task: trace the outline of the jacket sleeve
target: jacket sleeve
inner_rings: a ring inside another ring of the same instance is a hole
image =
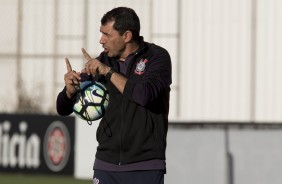
[[[64,89],[58,94],[56,104],[57,111],[59,115],[65,116],[69,115],[73,112],[73,108],[75,101],[75,96],[73,99],[69,99],[66,94],[66,87],[64,87]]]
[[[141,80],[140,81],[136,81],[131,78],[129,78],[125,86],[124,92],[123,94],[133,101],[143,106],[147,105],[153,101],[158,98],[164,93],[170,89],[170,84],[172,83],[171,72],[171,61],[169,53],[165,49],[161,48],[157,48],[157,50],[155,50],[153,55],[148,62]]]

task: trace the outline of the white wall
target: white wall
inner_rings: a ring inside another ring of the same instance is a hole
[[[201,0],[190,0],[186,1],[182,1],[181,42],[180,71],[180,87],[181,102],[180,115],[185,119],[196,121],[227,121],[250,121],[250,74],[250,64],[252,61],[250,59],[251,49],[250,40],[251,32],[250,27],[251,23],[250,16],[250,11],[251,7],[250,0],[215,0],[211,1]]]
[[[280,0],[253,0],[180,0],[176,1],[164,0],[129,1],[75,0],[49,1],[45,0],[11,1],[4,0],[0,2],[2,29],[0,37],[0,82],[1,89],[0,96],[2,101],[0,110],[4,112],[13,112],[17,105],[17,93],[22,93],[39,104],[44,113],[55,113],[54,102],[57,94],[63,86],[63,76],[66,71],[64,58],[69,57],[74,69],[79,71],[85,62],[80,52],[80,47],[85,47],[92,56],[97,56],[101,50],[99,43],[100,33],[99,34],[100,19],[106,11],[121,5],[133,7],[141,18],[141,32],[147,41],[159,44],[167,49],[171,53],[173,68],[173,81],[171,95],[170,120],[199,121],[281,121],[282,95],[281,52],[282,44],[281,28],[282,6]],[[20,68],[20,79],[23,84],[21,90],[17,84],[17,72]]]
[[[180,104],[180,117],[190,121],[256,121],[281,122],[282,116],[281,110],[282,106],[282,76],[281,72],[282,66],[281,41],[282,37],[280,33],[282,29],[281,18],[282,1],[276,0],[272,0],[268,1],[262,0],[253,1],[249,0],[215,0],[211,1],[203,0],[189,0],[187,1],[181,1],[181,47],[180,68],[180,79],[179,92],[181,97]]]
[[[258,0],[258,7],[257,30],[257,52],[256,76],[257,78],[255,86],[256,86],[256,109],[255,109],[257,121],[270,121],[281,122],[282,118],[282,71],[282,51],[281,53],[282,45],[282,22],[281,24],[282,16],[282,1],[278,0],[272,0],[268,1],[264,0]]]
[[[235,127],[230,126],[227,134],[224,127],[194,128],[174,127],[170,127],[168,135],[167,160],[167,166],[168,170],[165,179],[166,183],[180,183],[187,184],[191,183],[202,184],[249,184],[253,183],[258,184],[280,184],[282,181],[281,173],[282,165],[282,147],[281,145],[282,131],[281,127],[265,128],[259,128],[254,125],[242,126]],[[230,156],[227,158],[227,149]]]
[[[91,126],[87,124],[87,122],[82,120],[78,118],[76,118],[76,122],[75,137],[76,137],[75,144],[75,159],[74,157],[75,162],[74,177],[84,179],[88,179],[92,178],[93,174],[93,166],[96,152],[96,148],[98,144],[96,140],[96,132],[98,125],[99,121],[93,121]]]

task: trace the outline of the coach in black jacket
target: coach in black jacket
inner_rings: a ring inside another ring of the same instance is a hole
[[[94,164],[94,183],[139,183],[154,184],[163,183],[165,170],[166,170],[165,161],[166,140],[168,125],[169,98],[171,79],[171,60],[168,52],[162,47],[152,44],[143,41],[143,37],[139,36],[140,28],[139,18],[132,9],[124,7],[118,7],[106,13],[101,20],[101,24],[100,31],[102,34],[100,41],[104,49],[100,56],[94,59],[89,56],[87,52],[83,49],[83,53],[87,61],[85,68],[81,73],[73,71],[68,60],[66,59],[68,71],[65,75],[65,88],[59,94],[57,100],[57,110],[60,115],[68,115],[72,113],[76,94],[76,86],[85,74],[81,74],[86,73],[90,76],[95,75],[97,80],[105,84],[109,92],[110,99],[108,108],[97,129],[96,137],[99,144],[97,148],[96,158]]]

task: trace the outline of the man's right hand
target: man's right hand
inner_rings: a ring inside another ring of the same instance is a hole
[[[81,73],[73,71],[71,65],[68,59],[69,58],[65,58],[65,60],[67,68],[67,72],[64,76],[65,85],[66,87],[66,91],[67,97],[71,99],[76,92],[77,90],[77,85],[79,85],[79,81],[81,80],[80,75],[80,74]]]

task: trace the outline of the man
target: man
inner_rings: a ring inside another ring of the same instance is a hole
[[[166,140],[168,125],[169,98],[171,79],[171,62],[169,54],[166,50],[154,44],[148,43],[143,41],[143,37],[139,36],[140,28],[140,24],[139,19],[134,10],[124,7],[119,7],[111,10],[102,17],[100,31],[102,34],[100,41],[104,50],[97,58],[91,58],[83,48],[82,51],[87,61],[85,65],[85,69],[80,73],[72,70],[67,58],[66,63],[68,71],[64,76],[65,84],[65,88],[59,94],[57,100],[57,110],[60,115],[70,115],[73,111],[73,107],[77,91],[76,84],[77,86],[87,73],[90,77],[95,76],[94,79],[105,84],[109,92],[110,99],[108,107],[104,116],[101,120],[96,133],[96,137],[99,144],[97,148],[96,158],[94,164],[94,172],[93,183],[108,184],[114,184],[118,183],[125,184],[159,184],[164,183],[164,174],[166,170],[165,161]]]

